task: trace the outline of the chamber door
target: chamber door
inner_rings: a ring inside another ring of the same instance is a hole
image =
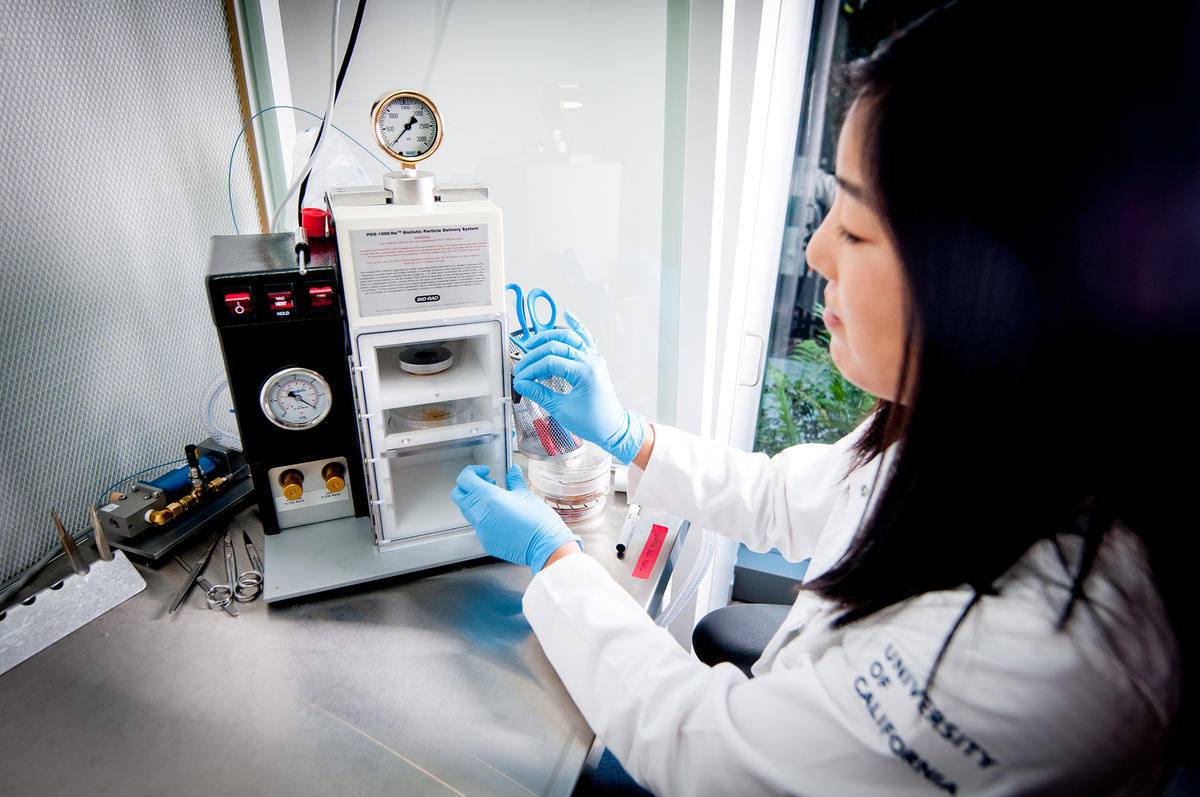
[[[487,465],[494,480],[500,482],[511,461],[511,435],[504,399],[508,396],[502,324],[498,318],[478,322],[363,334],[357,338],[365,409],[365,431],[372,453],[367,462],[377,540],[382,548],[397,542],[457,531],[471,532],[450,496],[459,472],[467,465]]]

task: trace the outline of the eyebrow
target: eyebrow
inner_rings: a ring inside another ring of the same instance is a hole
[[[835,175],[836,182],[839,187],[854,198],[860,201],[867,202],[867,192],[862,186],[846,180],[840,176]]]

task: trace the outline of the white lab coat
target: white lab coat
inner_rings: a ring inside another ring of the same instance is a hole
[[[523,599],[524,611],[550,661],[591,727],[635,778],[657,795],[856,794],[1141,794],[1150,790],[1161,775],[1160,751],[1178,700],[1178,652],[1136,537],[1120,532],[1106,545],[1087,588],[1094,610],[1077,610],[1066,632],[1054,630],[1070,577],[1050,543],[1038,544],[1003,579],[999,596],[984,596],[967,616],[940,664],[930,695],[924,693],[925,680],[947,634],[972,594],[967,588],[926,593],[840,630],[830,630],[831,606],[815,594],[803,591],[748,679],[731,663],[709,668],[680,647],[667,631],[658,627],[590,556],[565,557],[535,576]],[[811,555],[809,578],[829,569],[845,551],[866,508],[879,464],[872,462],[847,477],[849,443],[795,446],[774,458],[741,452],[657,424],[655,449],[644,475],[632,470],[630,500],[668,510],[762,551],[776,546],[791,560]],[[1119,589],[1148,603],[1152,611],[1134,617],[1116,596]],[[1095,624],[1098,616],[1107,624],[1108,636]]]

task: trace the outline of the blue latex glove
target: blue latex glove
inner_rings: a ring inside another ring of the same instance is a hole
[[[570,328],[558,328],[542,332],[532,337],[527,345],[528,353],[513,367],[514,389],[543,407],[564,427],[578,436],[595,443],[626,464],[632,461],[642,446],[647,424],[643,416],[622,407],[615,394],[604,358],[597,352],[594,338],[578,318],[568,311],[564,315]],[[559,376],[572,387],[568,393],[558,393],[535,381]]]
[[[450,496],[459,507],[465,519],[473,526],[485,552],[492,556],[514,563],[528,565],[535,576],[543,567],[550,555],[565,543],[573,540],[582,547],[580,538],[571,532],[554,510],[527,489],[520,467],[515,464],[506,475],[507,490],[501,489],[488,477],[489,469],[486,465],[472,465],[461,470]]]

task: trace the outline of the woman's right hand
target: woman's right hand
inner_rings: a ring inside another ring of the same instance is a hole
[[[569,327],[547,330],[532,337],[527,345],[528,353],[513,367],[514,389],[543,407],[564,427],[578,436],[595,443],[626,464],[632,461],[642,446],[647,426],[645,418],[622,407],[613,388],[605,360],[596,350],[595,339],[578,318],[568,311],[564,315]],[[558,376],[570,385],[570,392],[559,393],[538,382]]]

